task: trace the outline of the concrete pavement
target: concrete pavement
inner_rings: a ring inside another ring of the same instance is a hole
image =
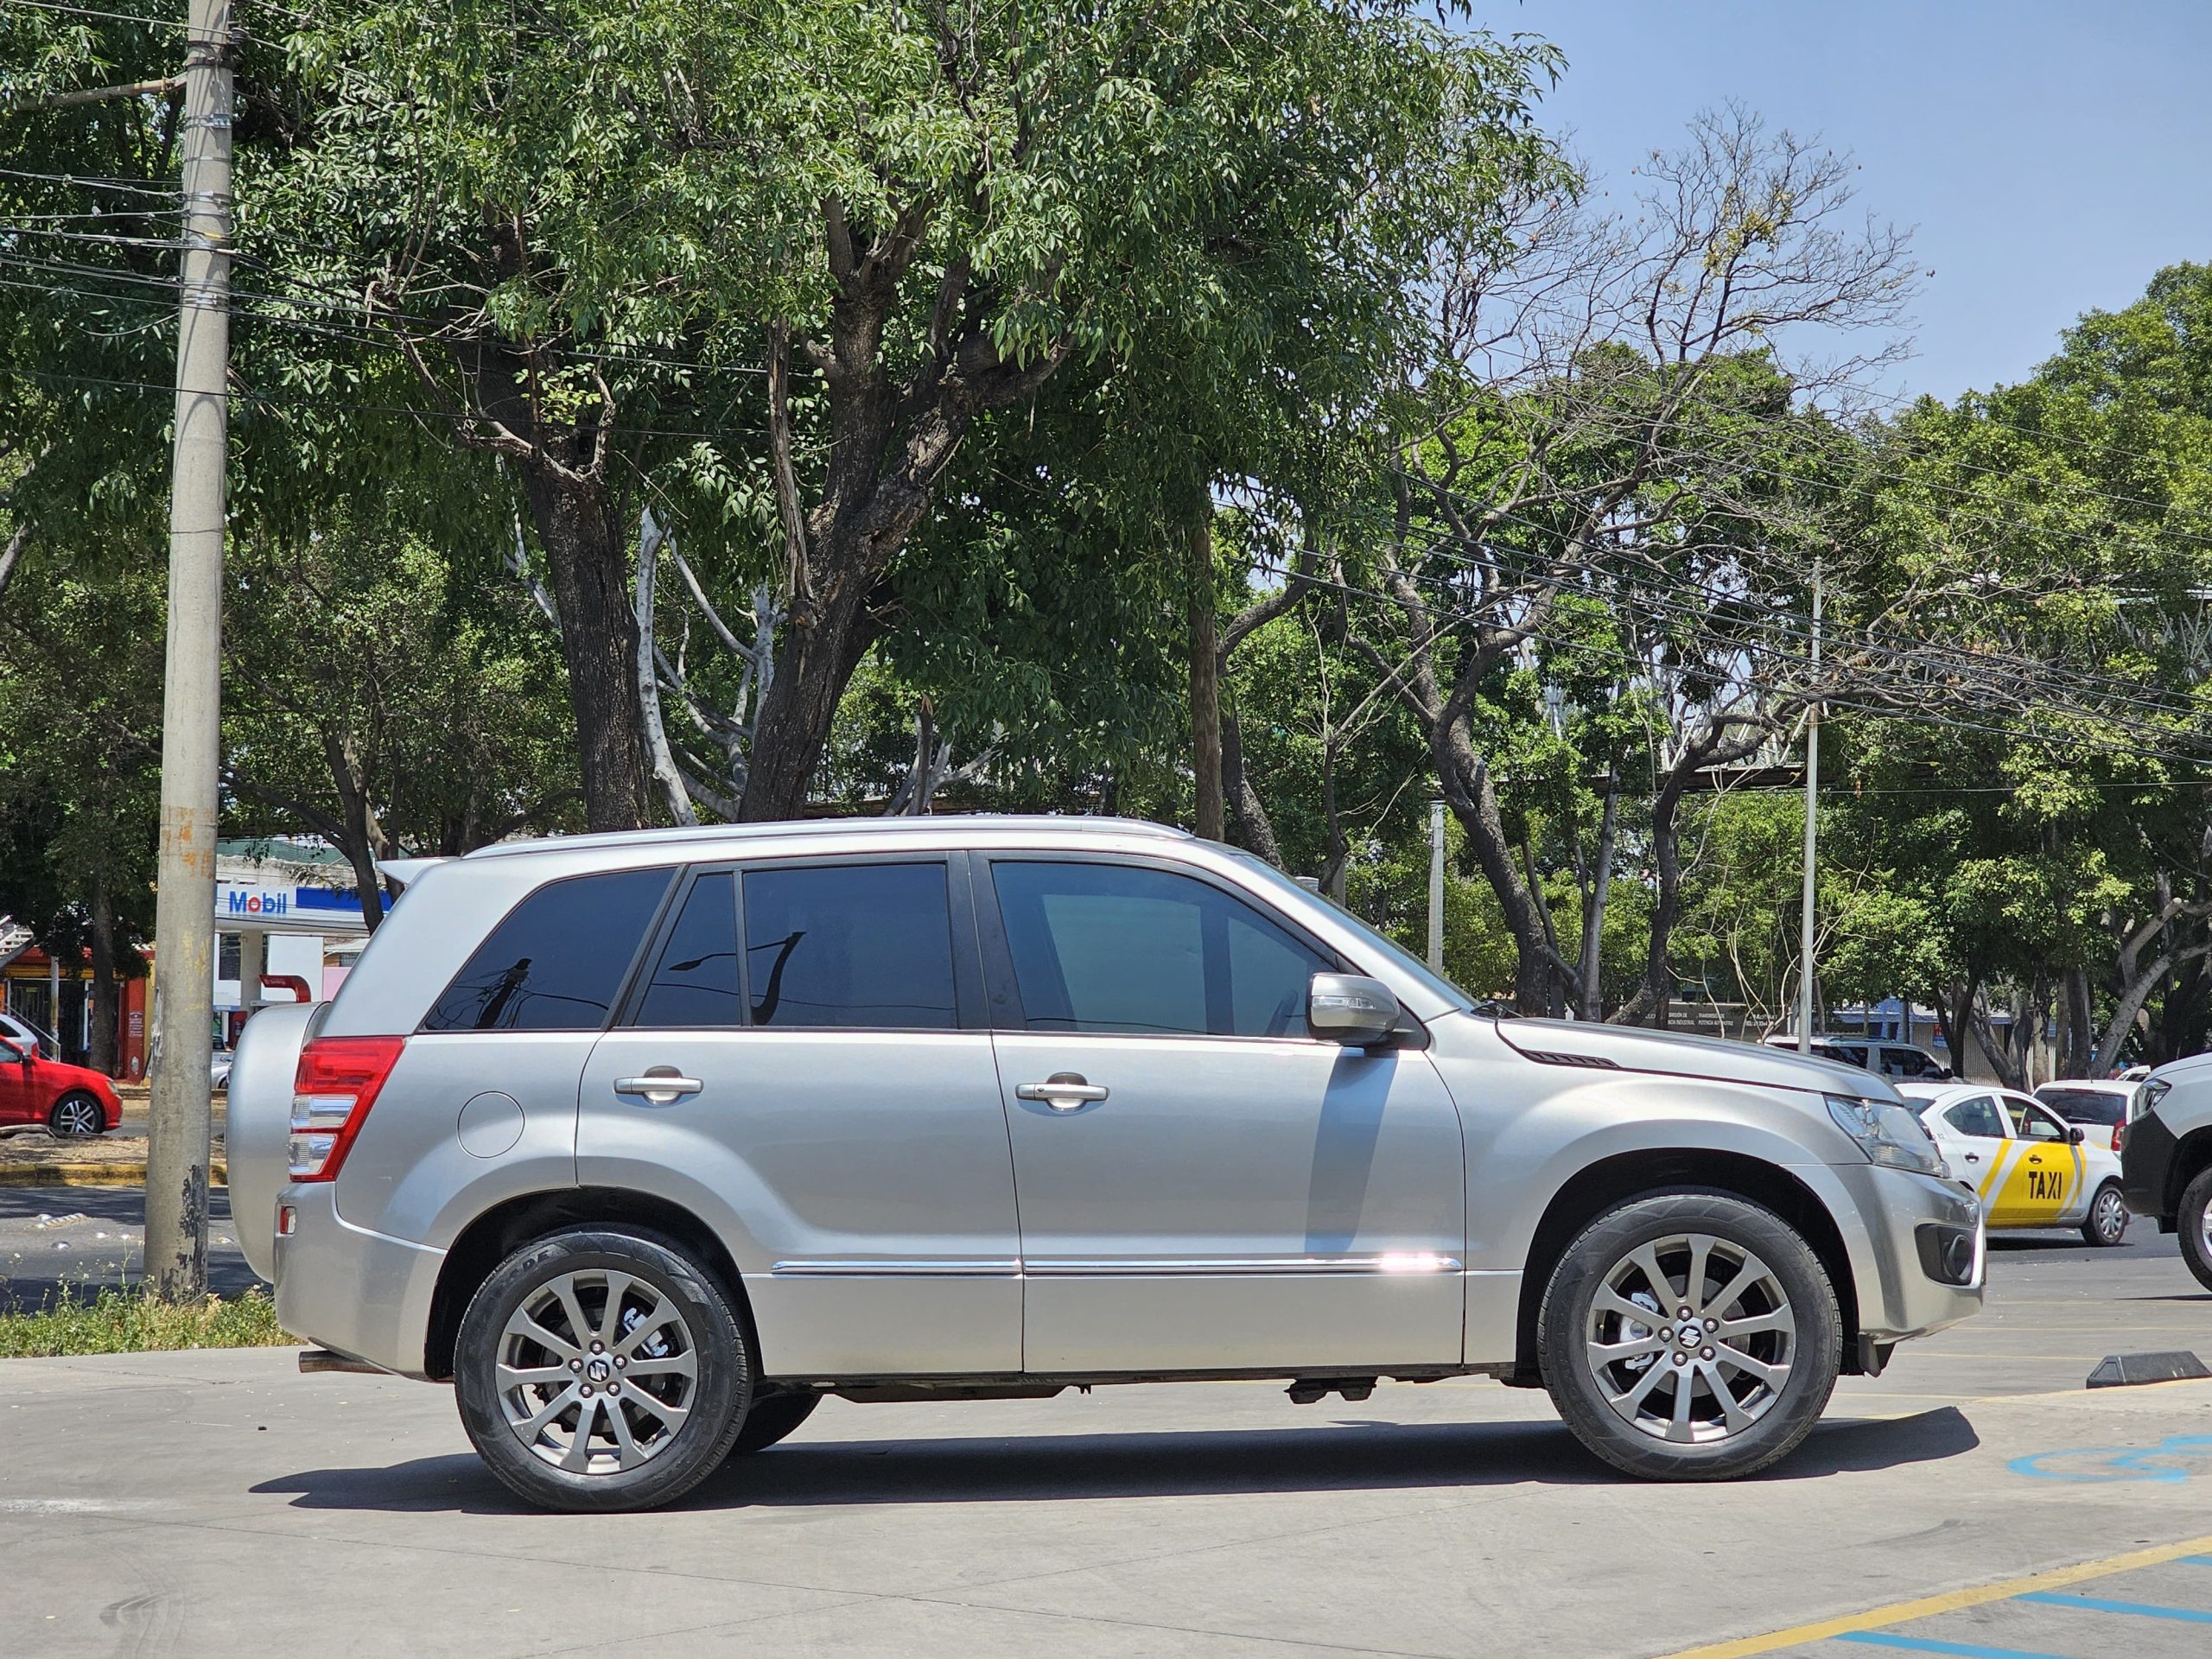
[[[2212,1609],[2212,1383],[2082,1393],[2082,1357],[2124,1347],[2212,1346],[2212,1302],[2158,1240],[2138,1253],[2003,1249],[1993,1263],[1993,1315],[1904,1351],[1886,1378],[1845,1382],[1823,1429],[1773,1477],[1728,1486],[1659,1487],[1620,1482],[1578,1450],[1541,1397],[1477,1382],[1383,1386],[1365,1403],[1292,1407],[1272,1384],[1110,1389],[1044,1402],[860,1407],[831,1401],[788,1443],[725,1470],[679,1509],[641,1516],[561,1516],[524,1511],[476,1464],[443,1389],[368,1376],[300,1377],[287,1351],[0,1363],[0,1655],[213,1654],[295,1640],[337,1655],[465,1655],[473,1659],[582,1652],[1027,1656],[1546,1655],[1548,1659],[1765,1652],[1939,1651],[2173,1659],[2205,1653],[2208,1625],[2177,1615]],[[2197,1540],[2184,1555],[2075,1582],[2028,1576]],[[1904,1603],[1923,1606],[1842,1634],[1799,1628]]]

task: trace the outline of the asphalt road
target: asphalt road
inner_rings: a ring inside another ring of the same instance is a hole
[[[0,1312],[35,1308],[48,1302],[64,1284],[87,1294],[105,1286],[135,1282],[142,1274],[144,1206],[143,1188],[70,1187],[41,1188],[0,1186]],[[227,1189],[219,1187],[211,1192],[210,1275],[213,1288],[231,1296],[259,1281],[238,1250],[231,1225]]]
[[[373,1376],[300,1376],[287,1350],[0,1363],[0,1655],[217,1655],[302,1637],[331,1654],[491,1658],[572,1653],[995,1656],[1535,1656],[1562,1659],[1745,1655],[1942,1652],[1992,1659],[2202,1659],[2212,1614],[2212,1382],[2082,1392],[2088,1363],[2107,1351],[2212,1346],[2212,1304],[2155,1233],[2118,1252],[2000,1242],[1984,1317],[1903,1351],[1885,1378],[1846,1381],[1821,1430],[1770,1477],[1732,1485],[1662,1487],[1621,1481],[1579,1451],[1540,1395],[1474,1381],[1381,1387],[1367,1402],[1295,1407],[1267,1383],[1109,1389],[1042,1402],[860,1407],[831,1401],[786,1444],[725,1470],[678,1509],[644,1516],[555,1516],[520,1510],[470,1454],[445,1389]]]

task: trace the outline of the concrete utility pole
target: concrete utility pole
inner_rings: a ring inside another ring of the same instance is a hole
[[[219,803],[220,629],[225,543],[232,86],[231,0],[189,0],[182,144],[183,239],[175,428],[157,884],[156,984],[144,1260],[148,1279],[162,1300],[179,1301],[206,1294],[211,1111],[209,1067],[213,1017],[216,833]]]
[[[1805,779],[1801,941],[1802,966],[1797,1020],[1798,1047],[1801,1053],[1811,1053],[1815,972],[1815,874],[1820,703],[1811,702],[1807,712],[1807,753]],[[1823,590],[1821,568],[1816,561],[1813,576],[1810,644],[1810,659],[1814,680],[1817,683],[1821,664]]]
[[[1441,800],[1431,804],[1430,825],[1430,863],[1427,925],[1427,961],[1432,969],[1441,975],[1443,966],[1443,938],[1446,835],[1446,805]]]

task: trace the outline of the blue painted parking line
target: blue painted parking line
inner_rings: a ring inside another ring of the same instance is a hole
[[[1885,1632],[1861,1631],[1841,1634],[1832,1640],[1885,1647],[1904,1651],[1949,1656],[1954,1659],[2065,1659],[2065,1656],[2018,1649],[1909,1637]]]
[[[2212,1624],[2212,1611],[2069,1594],[2044,1592],[2030,1592],[2016,1597],[2016,1600],[2108,1613],[2123,1614],[2192,1623]]]

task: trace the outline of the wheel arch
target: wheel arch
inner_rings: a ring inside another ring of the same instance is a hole
[[[1554,1192],[1535,1230],[1522,1281],[1517,1316],[1514,1383],[1538,1385],[1537,1326],[1544,1291],[1569,1244],[1594,1218],[1621,1204],[1644,1196],[1686,1192],[1709,1193],[1741,1198],[1773,1211],[1802,1236],[1829,1276],[1844,1323],[1846,1374],[1856,1374],[1859,1366],[1853,1336],[1859,1329],[1856,1281],[1845,1239],[1832,1213],[1816,1194],[1787,1170],[1751,1155],[1707,1148],[1679,1147],[1626,1152],[1599,1160],[1578,1171]]]
[[[696,1214],[672,1201],[634,1190],[607,1187],[578,1187],[535,1192],[506,1198],[474,1218],[456,1237],[446,1255],[433,1294],[425,1338],[424,1376],[440,1382],[452,1379],[456,1336],[469,1301],[500,1262],[525,1243],[556,1230],[574,1226],[628,1227],[655,1234],[683,1247],[720,1281],[741,1322],[745,1339],[759,1363],[758,1335],[743,1280],[724,1240]]]
[[[2162,1201],[2162,1213],[2168,1217],[2177,1217],[2182,1198],[2191,1183],[2212,1165],[2212,1122],[2185,1134],[2177,1143],[2168,1169],[2165,1191]]]

